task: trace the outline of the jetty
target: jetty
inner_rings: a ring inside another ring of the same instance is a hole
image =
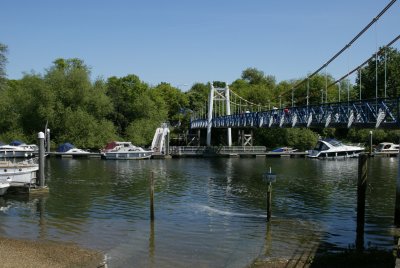
[[[170,146],[170,153],[172,157],[237,157],[305,157],[307,154],[307,152],[275,152],[267,151],[267,148],[264,146]]]

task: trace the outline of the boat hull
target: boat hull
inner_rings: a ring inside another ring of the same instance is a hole
[[[327,151],[313,152],[311,151],[309,155],[306,156],[309,158],[349,158],[358,157],[360,153],[361,153],[365,150],[358,150],[354,151]]]
[[[20,151],[10,151],[0,150],[0,158],[25,158],[32,157],[34,156],[34,152]]]
[[[16,186],[31,185],[36,184],[38,165],[33,165],[6,163],[2,163],[4,164],[0,164],[0,180],[2,181],[6,180],[10,182],[11,186]]]
[[[103,154],[103,158],[109,160],[132,160],[149,159],[152,155],[153,152],[151,151],[142,151],[138,152],[107,152]]]
[[[0,182],[0,196],[4,195],[7,191],[10,186],[10,184],[5,182]]]

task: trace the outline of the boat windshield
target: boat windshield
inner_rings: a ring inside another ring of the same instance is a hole
[[[376,149],[377,150],[382,150],[384,146],[385,145],[381,143],[381,144],[378,145]]]
[[[329,150],[329,147],[327,145],[320,141],[318,141],[314,149],[314,150],[318,151],[322,151]]]
[[[327,140],[327,142],[331,144],[331,145],[336,147],[343,146],[343,144],[339,141],[335,139],[330,139],[332,140]]]

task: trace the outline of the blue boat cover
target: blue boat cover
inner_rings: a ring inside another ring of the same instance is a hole
[[[18,140],[14,140],[8,145],[15,146],[19,146],[20,145],[25,143],[23,142]]]
[[[75,148],[75,146],[69,143],[62,143],[64,144],[60,144],[57,149],[57,152],[65,152],[73,148]]]

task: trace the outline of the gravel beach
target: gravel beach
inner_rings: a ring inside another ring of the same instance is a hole
[[[43,241],[20,240],[0,237],[0,266],[5,268],[16,267],[38,267],[45,268],[50,267],[54,268],[63,267],[104,267],[104,254],[98,251],[82,248],[74,244]]]

